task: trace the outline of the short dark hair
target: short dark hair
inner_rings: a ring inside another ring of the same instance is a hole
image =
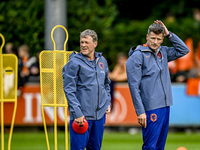
[[[148,29],[148,34],[150,34],[152,32],[156,34],[161,34],[162,33],[164,37],[164,29],[162,25],[155,23],[154,23],[150,25]]]

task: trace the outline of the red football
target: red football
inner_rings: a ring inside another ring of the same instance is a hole
[[[80,127],[76,121],[73,121],[72,127],[75,132],[79,134],[82,134],[86,132],[88,128],[88,123],[86,119],[84,119],[82,127],[81,125]]]

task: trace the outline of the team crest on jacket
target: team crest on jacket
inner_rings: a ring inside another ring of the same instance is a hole
[[[150,116],[150,120],[153,122],[157,121],[157,115],[155,114],[151,114]]]
[[[156,55],[160,58],[162,57],[160,52]]]
[[[100,62],[99,65],[100,68],[103,69],[104,69],[104,64]]]

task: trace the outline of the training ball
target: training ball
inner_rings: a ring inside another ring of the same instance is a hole
[[[84,119],[82,127],[81,125],[80,127],[76,121],[73,121],[72,126],[73,129],[76,133],[81,134],[85,133],[87,131],[88,127],[88,123],[86,119]]]
[[[180,147],[178,148],[176,149],[178,150],[188,150],[184,147]]]

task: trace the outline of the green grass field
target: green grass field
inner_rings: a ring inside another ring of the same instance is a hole
[[[126,132],[105,132],[103,141],[102,150],[141,150],[142,142],[142,137],[141,132],[138,133],[134,135],[132,135]],[[11,150],[47,150],[46,141],[44,132],[38,131],[34,132],[14,132],[13,135],[12,139]],[[200,133],[192,133],[188,134],[184,133],[177,132],[179,133],[175,133],[169,132],[168,137],[166,145],[165,150],[176,150],[178,147],[183,146],[187,148],[187,150],[200,150]],[[59,131],[61,132],[58,132],[58,150],[65,150],[65,145],[64,141],[65,137],[64,132]],[[49,138],[50,146],[51,150],[54,150],[54,136],[53,132],[49,132]],[[5,134],[5,150],[7,150],[7,146],[8,134]]]

